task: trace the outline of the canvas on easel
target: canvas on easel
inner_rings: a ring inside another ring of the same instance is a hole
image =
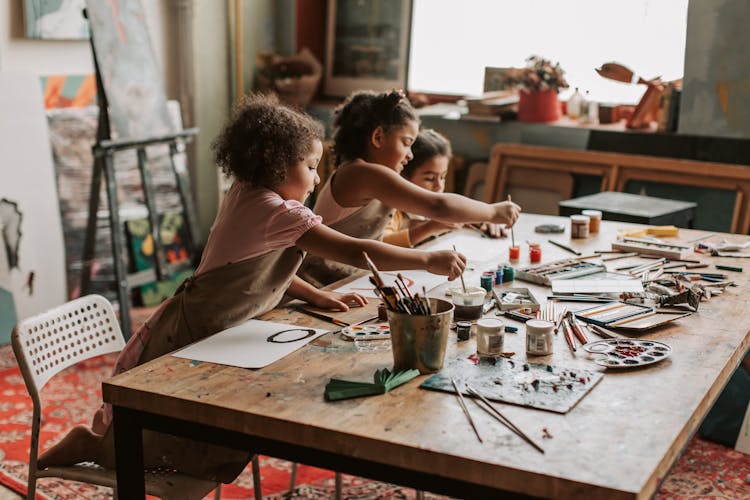
[[[144,11],[140,0],[112,0],[105,2],[98,0],[87,0],[87,11],[101,80],[109,107],[109,116],[114,136],[120,139],[128,138],[135,139],[157,136],[174,132],[169,115],[162,76],[155,57],[145,21]]]

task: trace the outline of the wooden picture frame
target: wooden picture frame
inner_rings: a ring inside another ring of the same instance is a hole
[[[387,91],[395,88],[406,89],[412,7],[412,0],[328,0],[327,5],[325,78],[324,93],[329,96],[344,97],[359,90]]]

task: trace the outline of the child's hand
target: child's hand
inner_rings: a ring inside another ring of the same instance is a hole
[[[348,311],[350,306],[355,307],[359,307],[364,306],[368,302],[366,298],[356,293],[340,294],[334,292],[324,291],[319,291],[319,292],[314,299],[309,302],[313,305],[325,309],[339,311]]]
[[[501,238],[506,236],[507,232],[502,224],[496,224],[487,222],[483,222],[478,227],[483,233],[492,238]]]
[[[449,281],[454,280],[462,274],[466,266],[466,257],[458,252],[447,250],[442,251],[429,252],[427,270],[431,273],[448,276]]]
[[[503,201],[505,202],[494,203],[493,206],[495,213],[493,219],[488,222],[499,223],[504,223],[509,227],[513,226],[518,218],[521,209],[519,205],[511,201]]]

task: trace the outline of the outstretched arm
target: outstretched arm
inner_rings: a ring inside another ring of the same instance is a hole
[[[422,188],[401,177],[398,173],[381,165],[359,162],[342,167],[337,173],[332,191],[337,202],[343,206],[360,206],[376,198],[388,206],[404,211],[420,215],[444,222],[483,222],[504,223],[512,227],[518,217],[520,206],[508,201],[490,204],[452,193],[436,193]]]
[[[311,254],[364,269],[368,268],[362,252],[367,253],[380,270],[396,270],[423,269],[436,274],[448,276],[448,280],[453,280],[463,272],[466,264],[466,258],[457,252],[449,251],[428,252],[398,247],[386,244],[379,241],[353,238],[338,232],[322,224],[314,227],[303,234],[297,241],[297,246]]]

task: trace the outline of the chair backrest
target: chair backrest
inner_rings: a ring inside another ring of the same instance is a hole
[[[123,335],[111,304],[107,299],[99,295],[88,295],[66,303],[61,306],[21,321],[13,330],[11,337],[14,352],[31,396],[36,399],[39,391],[53,376],[62,370],[79,362],[103,354],[120,351],[125,345]]]

